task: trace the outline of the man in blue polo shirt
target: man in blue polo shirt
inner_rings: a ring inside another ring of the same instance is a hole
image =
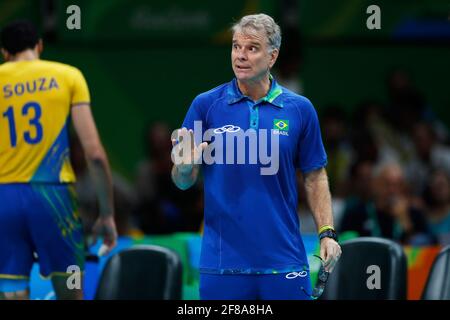
[[[233,39],[231,58],[233,70],[236,77],[230,82],[197,96],[190,107],[181,129],[176,131],[172,140],[173,144],[172,157],[175,163],[172,170],[172,179],[179,188],[184,190],[195,184],[201,167],[204,176],[205,204],[205,221],[200,264],[200,299],[309,299],[311,291],[308,262],[300,232],[297,205],[296,168],[300,169],[304,177],[308,201],[318,228],[321,248],[320,252],[326,270],[331,272],[341,253],[334,230],[329,187],[325,169],[327,158],[322,142],[319,123],[315,109],[307,98],[298,95],[277,84],[270,72],[278,56],[281,42],[280,28],[270,16],[259,14],[244,17],[232,27]]]

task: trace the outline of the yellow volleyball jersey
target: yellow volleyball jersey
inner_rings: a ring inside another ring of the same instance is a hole
[[[27,183],[31,182],[48,183],[69,183],[75,181],[75,176],[70,163],[69,144],[69,127],[71,107],[90,102],[89,92],[85,79],[79,70],[71,66],[59,63],[41,60],[6,62],[0,66],[0,183]]]

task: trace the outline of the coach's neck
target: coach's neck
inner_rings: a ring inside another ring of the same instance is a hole
[[[269,76],[267,76],[260,80],[256,81],[242,81],[238,80],[238,86],[243,95],[250,97],[253,101],[256,101],[266,96],[270,90],[271,82],[269,78]]]

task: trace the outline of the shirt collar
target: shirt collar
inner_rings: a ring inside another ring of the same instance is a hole
[[[283,91],[281,86],[275,80],[272,75],[270,75],[271,87],[267,95],[259,100],[259,102],[264,101],[269,103],[280,108],[284,107],[282,103],[277,97],[281,95]],[[236,77],[234,78],[228,87],[228,104],[233,104],[238,102],[244,99],[251,99],[246,96],[242,94],[238,86]]]

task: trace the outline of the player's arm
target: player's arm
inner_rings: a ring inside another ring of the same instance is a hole
[[[181,190],[185,190],[194,185],[198,177],[200,169],[200,165],[198,162],[204,149],[208,144],[204,142],[196,146],[194,140],[193,131],[183,128],[176,131],[176,136],[172,138],[172,160],[174,163],[171,173],[172,179],[176,186]]]
[[[304,174],[304,183],[306,192],[307,200],[313,215],[318,230],[323,227],[326,226],[333,229],[333,219],[331,199],[327,174],[325,168],[321,168]],[[331,272],[333,270],[334,266],[341,254],[341,249],[338,243],[333,239],[329,237],[325,237],[320,240],[320,255],[325,261],[326,270]]]
[[[75,130],[79,138],[85,154],[90,174],[94,182],[97,194],[99,206],[99,217],[94,227],[93,234],[95,239],[99,234],[104,237],[104,243],[110,251],[116,244],[117,236],[116,227],[114,221],[114,214],[113,191],[112,177],[108,159],[105,151],[100,139],[89,104],[78,104],[72,108],[72,118]]]

